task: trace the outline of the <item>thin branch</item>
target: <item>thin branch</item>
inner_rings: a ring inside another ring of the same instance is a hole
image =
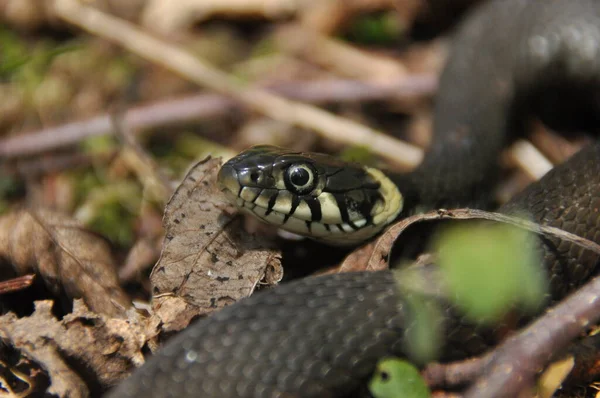
[[[600,255],[600,245],[597,243],[556,227],[538,224],[519,217],[511,216],[499,213],[467,208],[468,209],[454,209],[450,210],[442,209],[435,210],[420,214],[413,215],[397,222],[386,229],[375,242],[372,249],[372,253],[369,258],[368,268],[373,269],[381,269],[382,265],[382,261],[387,263],[389,254],[395,242],[402,233],[411,225],[418,222],[427,221],[432,221],[446,219],[462,220],[473,219],[480,219],[505,223],[539,234],[555,237],[570,242]],[[360,254],[366,256],[366,254],[362,253]]]
[[[278,47],[284,51],[306,59],[340,75],[370,81],[385,81],[407,75],[407,71],[403,64],[398,62],[387,56],[367,52],[359,49],[342,41],[306,28],[298,24],[291,24],[279,29],[274,36]]]
[[[303,82],[282,82],[265,86],[264,88],[289,98],[305,102],[317,103],[370,101],[419,96],[432,95],[436,89],[437,79],[431,75],[412,75],[384,83],[371,83],[342,79],[331,79]],[[187,123],[220,116],[233,111],[240,106],[237,102],[223,95],[202,93],[174,99],[161,100],[153,103],[140,105],[127,110],[123,117],[123,125],[136,134],[153,129]],[[0,139],[0,157],[9,158],[27,156],[74,144],[89,137],[113,133],[110,115],[105,114],[91,118]]]
[[[494,354],[491,362],[485,369],[485,374],[465,393],[465,398],[518,396],[518,393],[532,383],[536,374],[551,360],[556,353],[562,350],[583,331],[600,320],[600,277],[596,277],[579,290],[556,306],[547,311],[545,315],[516,335],[510,338],[494,350]]]
[[[55,5],[57,14],[64,19],[92,33],[117,43],[134,53],[171,70],[198,84],[220,93],[228,95],[264,115],[287,123],[310,129],[329,139],[348,144],[368,146],[372,151],[397,164],[407,167],[415,167],[422,159],[422,150],[371,128],[338,116],[312,106],[288,100],[259,88],[248,87],[231,76],[207,64],[181,48],[148,35],[129,23],[72,0],[56,0]]]
[[[553,164],[534,146],[529,141],[523,140],[519,140],[511,146],[510,153],[513,159],[524,172],[534,180],[538,180],[550,170],[553,168]]]
[[[210,94],[203,94],[177,99],[158,102],[133,108],[126,112],[123,123],[129,128],[136,132],[164,126],[171,126],[175,123],[184,123],[214,116],[221,114],[232,109],[234,103],[222,96]],[[113,127],[110,114],[105,114],[83,120],[69,123],[7,138],[0,141],[0,157],[11,158],[31,155],[74,144],[86,138],[112,133]]]
[[[490,362],[492,358],[492,352],[483,356],[471,358],[455,362],[442,364],[438,363],[430,363],[422,372],[422,376],[430,387],[442,388],[455,387],[470,383],[482,374],[483,370]]]

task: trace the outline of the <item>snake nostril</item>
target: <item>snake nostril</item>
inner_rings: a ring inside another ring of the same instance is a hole
[[[255,183],[258,182],[259,178],[259,173],[255,171],[252,171],[250,175],[250,180]]]

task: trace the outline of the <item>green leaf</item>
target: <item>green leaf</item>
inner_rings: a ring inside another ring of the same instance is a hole
[[[351,41],[364,44],[386,44],[393,43],[406,32],[406,26],[394,11],[385,13],[379,13],[361,16],[355,20],[346,36]]]
[[[9,77],[30,59],[27,48],[13,32],[1,26],[0,27],[0,77],[5,78]]]
[[[374,155],[368,147],[359,145],[355,145],[346,148],[340,152],[338,156],[343,160],[350,162],[355,162],[360,163],[366,165],[373,165],[375,160]]]
[[[466,316],[472,320],[487,323],[499,320],[517,303],[529,310],[536,309],[542,302],[547,286],[546,276],[540,265],[541,261],[535,248],[536,238],[532,233],[506,224],[496,223],[461,223],[443,230],[435,243],[439,266],[450,291],[450,296],[457,306],[464,311]]]
[[[408,362],[397,358],[387,358],[380,361],[369,384],[369,389],[372,395],[376,398],[426,398],[431,396],[429,389],[420,374],[417,368]]]
[[[415,293],[409,293],[403,294],[408,312],[409,324],[405,331],[405,337],[404,344],[406,352],[411,359],[418,363],[423,364],[436,359],[439,355],[443,341],[443,325],[444,317],[438,303],[433,299],[423,297]]]

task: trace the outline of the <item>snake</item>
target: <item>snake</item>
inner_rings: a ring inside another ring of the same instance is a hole
[[[339,160],[326,155],[297,152],[269,146],[250,148],[224,164],[218,179],[224,191],[242,209],[271,224],[336,245],[355,244],[375,236],[393,220],[411,210],[415,203],[429,207],[471,204],[475,198],[485,198],[498,174],[498,155],[515,135],[526,131],[530,114],[535,114],[547,123],[576,128],[597,122],[597,104],[600,75],[600,0],[489,0],[476,7],[456,29],[449,57],[442,73],[434,107],[433,138],[421,164],[414,171],[397,175]],[[111,397],[345,397],[369,395],[364,386],[382,357],[405,356],[404,334],[411,325],[410,311],[392,270],[324,275],[291,281],[253,295],[196,322],[172,338],[141,367],[107,394]],[[502,214],[526,211],[535,222],[563,229],[600,244],[600,144],[595,140],[498,209]],[[600,257],[560,238],[538,237],[542,262],[550,278],[550,303],[557,302],[596,274]],[[454,330],[455,320],[448,316],[447,337],[440,359],[478,354],[488,347],[482,334],[476,329]]]

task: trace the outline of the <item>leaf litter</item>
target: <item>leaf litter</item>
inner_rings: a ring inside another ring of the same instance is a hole
[[[164,218],[165,236],[161,256],[151,275],[153,302],[149,317],[131,306],[131,301],[119,285],[116,265],[106,241],[66,215],[48,210],[17,209],[0,217],[0,255],[12,265],[14,272],[20,275],[36,274],[57,297],[74,299],[73,311],[59,320],[53,312],[54,300],[35,301],[35,310],[30,316],[20,317],[12,311],[0,317],[0,341],[18,352],[21,364],[28,363],[26,371],[3,364],[12,374],[13,383],[0,374],[0,391],[29,393],[40,368],[47,376],[49,383],[46,392],[60,396],[87,397],[116,384],[144,362],[144,351],[153,350],[161,333],[183,329],[194,318],[209,313],[249,295],[258,287],[276,284],[283,276],[279,252],[271,248],[268,241],[248,234],[243,230],[242,220],[217,187],[216,176],[222,161],[208,158],[191,169],[166,206]]]
[[[132,370],[144,362],[142,350],[148,340],[154,336],[155,325],[146,322],[133,310],[128,310],[127,319],[107,316],[89,310],[82,300],[75,300],[73,312],[58,320],[52,312],[53,300],[36,301],[34,313],[30,316],[19,318],[12,312],[0,317],[0,339],[20,352],[21,357],[29,359],[40,365],[48,374],[50,382],[47,392],[58,396],[75,398],[97,395],[98,391],[90,391],[91,386],[97,385],[106,386],[114,385],[129,375]],[[85,368],[87,372],[80,374],[76,371],[81,368]],[[89,374],[93,374],[94,380],[90,380]],[[75,368],[74,363],[82,365]]]
[[[50,291],[58,296],[64,292],[69,299],[82,298],[93,311],[112,316],[124,316],[126,309],[131,306],[131,302],[119,284],[114,260],[107,242],[99,236],[87,230],[77,221],[60,213],[43,209],[20,209],[8,213],[0,217],[0,256],[12,264],[13,269],[19,276],[37,272]]]
[[[235,207],[229,203],[217,186],[216,179],[221,163],[220,159],[206,158],[192,167],[167,204],[163,221],[165,233],[161,256],[150,276],[153,296],[153,310],[162,322],[164,331],[176,331],[186,327],[193,318],[208,314],[250,295],[259,286],[275,285],[283,276],[279,252],[271,248],[270,242],[260,237],[247,234],[243,228],[243,218],[236,216]]]

